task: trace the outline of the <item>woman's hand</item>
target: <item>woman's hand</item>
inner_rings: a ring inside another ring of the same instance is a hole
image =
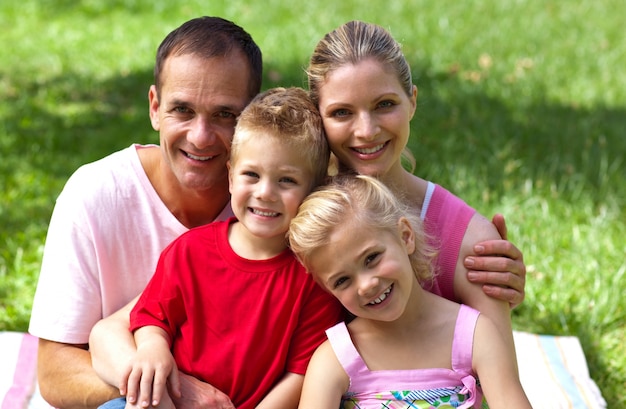
[[[473,249],[475,254],[464,258],[464,265],[468,270],[468,280],[473,283],[482,284],[484,293],[492,297],[508,302],[512,309],[522,303],[525,295],[524,291],[526,278],[526,269],[523,259],[523,255],[517,247],[507,240],[507,231],[505,219],[502,215],[496,214],[492,221],[503,239],[484,241],[476,244]]]

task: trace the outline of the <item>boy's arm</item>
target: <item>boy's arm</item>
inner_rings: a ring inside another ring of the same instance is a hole
[[[483,285],[482,289],[488,296],[508,302],[512,309],[523,302],[525,294],[524,289],[525,285],[526,269],[523,259],[523,255],[517,247],[507,240],[507,231],[505,219],[502,215],[496,214],[492,221],[502,239],[497,238],[477,243],[473,249],[473,254],[469,254],[463,261],[468,271],[467,277],[470,282]]]
[[[129,318],[130,312],[137,301],[138,296],[124,307],[115,313],[101,320],[95,325],[90,334],[89,342],[90,351],[92,359],[92,365],[98,375],[108,384],[117,386],[120,380],[123,376],[129,370],[128,367],[136,352],[136,347],[133,335],[129,330]]]
[[[303,375],[287,372],[282,378],[269,392],[256,407],[256,409],[270,409],[279,408],[284,409],[297,408],[302,388],[304,377]]]
[[[164,393],[167,394],[167,383],[169,379],[171,392],[175,396],[180,396],[180,384],[177,367],[170,349],[170,338],[166,331],[156,326],[145,326],[136,330],[134,336],[137,347],[137,351],[131,363],[130,370],[122,378],[119,385],[121,394],[126,396],[128,402],[132,404],[137,403],[143,407],[158,406]]]
[[[493,322],[487,317],[481,314],[478,319],[475,331],[473,349],[473,356],[472,361],[474,370],[480,380],[483,392],[490,408],[495,409],[503,408],[512,409],[533,409],[523,389],[519,378],[516,361],[510,357],[506,344]],[[475,406],[479,405],[478,401]]]
[[[340,406],[343,393],[348,389],[349,383],[349,379],[343,368],[339,362],[329,342],[325,341],[314,353],[309,364],[305,377],[298,409],[335,409]]]

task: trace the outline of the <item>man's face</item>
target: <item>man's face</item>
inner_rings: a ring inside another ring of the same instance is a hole
[[[158,98],[154,85],[150,90],[150,117],[153,128],[160,132],[160,145],[164,160],[181,187],[196,190],[205,190],[217,185],[224,185],[227,181],[227,162],[236,118],[250,100],[248,83],[251,74],[247,62],[241,53],[237,52],[228,56],[206,59],[190,54],[170,57],[165,61],[161,76],[161,89]]]

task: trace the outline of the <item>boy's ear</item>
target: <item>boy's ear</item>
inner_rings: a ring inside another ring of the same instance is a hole
[[[401,217],[398,222],[398,229],[402,240],[409,255],[415,251],[416,244],[415,243],[415,234],[413,229],[408,219]]]
[[[232,167],[231,162],[229,159],[226,164],[228,172],[229,191],[232,195],[232,188],[231,190],[232,184]]]

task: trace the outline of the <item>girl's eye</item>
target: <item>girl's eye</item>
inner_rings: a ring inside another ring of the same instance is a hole
[[[347,279],[346,277],[342,277],[338,279],[337,279],[334,284],[334,288],[338,288],[339,287],[347,281]]]
[[[380,254],[379,252],[375,252],[368,255],[365,259],[365,264],[368,265],[376,261],[376,260]]]

